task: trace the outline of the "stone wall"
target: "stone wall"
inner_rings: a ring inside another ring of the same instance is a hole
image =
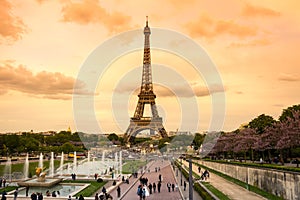
[[[263,169],[233,165],[229,164],[225,164],[214,162],[204,161],[200,161],[200,165],[201,164],[208,167],[223,173],[237,179],[249,184],[257,187],[263,190],[278,196],[280,196],[285,199],[294,200],[300,200],[300,174],[295,172],[285,172],[277,170],[267,169]]]

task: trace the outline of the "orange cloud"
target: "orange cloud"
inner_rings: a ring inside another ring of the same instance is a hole
[[[129,23],[131,19],[130,17],[118,12],[109,13],[100,5],[98,0],[84,0],[83,2],[77,3],[69,2],[65,2],[63,7],[62,9],[63,17],[63,21],[66,22],[74,22],[79,24],[100,23],[104,25],[108,28],[110,32],[120,31],[125,29],[129,27]]]
[[[11,90],[17,91],[40,97],[52,99],[64,99],[62,100],[70,99],[73,93],[73,89],[75,81],[74,77],[69,77],[57,72],[53,73],[44,71],[34,74],[32,72],[22,65],[15,67],[11,65],[11,62],[5,62],[2,64],[0,64],[0,94],[4,94]],[[85,84],[79,81],[75,87],[77,88],[78,94],[87,95],[92,94],[85,90]]]
[[[300,77],[296,75],[292,74],[287,74],[283,73],[279,75],[278,80],[283,81],[291,82],[300,81]]]
[[[0,43],[7,42],[9,43],[15,41],[19,40],[26,31],[26,27],[21,18],[14,16],[12,11],[13,7],[11,3],[9,1],[5,0],[1,0],[0,3]]]
[[[238,24],[232,20],[215,20],[205,15],[203,15],[197,20],[193,22],[186,24],[186,26],[188,30],[192,36],[201,37],[214,37],[220,35],[225,35],[225,34],[241,38],[243,38],[251,36],[255,36],[257,33],[257,29],[253,27],[246,26]]]
[[[238,47],[253,46],[266,46],[271,44],[271,42],[269,40],[265,39],[256,39],[258,40],[253,40],[248,42],[242,43],[233,43],[229,46],[232,47]]]
[[[157,96],[162,97],[192,97],[196,96],[199,97],[208,96],[214,93],[225,92],[225,90],[223,86],[215,85],[211,86],[211,90],[209,92],[209,88],[205,86],[201,86],[197,84],[192,84],[191,86],[184,84],[174,84],[174,85],[167,87],[160,85],[154,85],[154,92]],[[120,93],[130,92],[134,91],[133,94],[136,95],[140,92],[140,88],[136,88],[134,84],[125,84],[127,85],[123,85],[115,90],[115,92]]]
[[[244,8],[242,12],[242,15],[248,17],[253,17],[264,16],[262,17],[271,16],[269,17],[275,16],[279,16],[280,14],[280,13],[271,9],[266,8],[262,7],[255,6],[247,4]]]

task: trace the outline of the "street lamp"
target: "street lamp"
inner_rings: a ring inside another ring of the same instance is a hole
[[[180,183],[182,187],[182,170],[183,172],[182,165],[182,156],[181,159],[181,174]]]

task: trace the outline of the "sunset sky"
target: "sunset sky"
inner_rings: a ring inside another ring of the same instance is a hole
[[[106,1],[102,0],[0,0],[0,133],[35,130],[33,131],[65,130],[70,126],[73,132],[78,128],[74,120],[72,96],[74,83],[83,64],[92,52],[105,41],[123,32],[140,29],[142,38],[145,24],[145,15],[149,16],[149,27],[172,30],[189,37],[205,50],[216,67],[222,80],[226,98],[226,110],[223,130],[231,131],[261,114],[268,114],[277,119],[285,107],[300,103],[300,2],[296,0],[283,1],[279,0],[229,0],[225,1],[197,0],[184,1],[180,0],[167,0],[163,1],[117,0]],[[197,102],[199,112],[198,129],[193,131],[204,131],[208,129],[212,110],[211,95],[203,78],[195,72],[189,62],[171,53],[153,49],[151,53],[153,72],[154,91],[157,95],[156,101],[160,115],[164,117],[164,124],[167,131],[188,130],[189,125],[180,124],[193,120],[188,118],[182,119],[181,109],[193,113],[195,109],[194,105],[186,103],[190,106],[180,107],[179,102]],[[95,99],[95,114],[103,132],[123,133],[129,124],[129,120],[133,115],[141,81],[143,51],[137,50],[120,56],[111,62],[103,76],[99,77],[96,91],[85,90],[85,83],[78,85],[82,98],[93,95]],[[223,91],[216,85],[212,93],[219,93]],[[152,43],[155,36],[155,30],[150,37]],[[77,131],[94,132],[88,128]],[[173,75],[168,70],[177,71]]]

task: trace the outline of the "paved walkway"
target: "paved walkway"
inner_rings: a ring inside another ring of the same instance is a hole
[[[151,182],[151,184],[156,183],[156,185],[158,184],[158,180],[159,174],[161,174],[163,179],[162,182],[161,191],[162,192],[158,193],[156,188],[156,193],[152,193],[149,197],[145,198],[148,200],[159,200],[157,199],[165,200],[163,199],[170,200],[181,200],[182,198],[180,194],[179,190],[175,191],[168,192],[167,184],[168,182],[176,184],[176,181],[172,171],[172,169],[170,165],[170,162],[165,160],[158,160],[153,163],[150,168],[150,172],[147,171],[143,176],[144,178],[147,177],[148,179],[148,186]],[[139,199],[139,198],[136,193],[137,191],[138,186],[140,183],[138,180],[136,183],[124,197],[123,200],[130,200]],[[160,171],[156,172],[155,171],[155,167],[160,168]]]
[[[236,200],[241,200],[239,199],[248,200],[258,200],[267,199],[263,197],[242,187],[231,182],[217,175],[210,172],[210,177],[207,181],[213,186],[226,195],[231,199]],[[198,173],[198,165],[197,167],[194,163],[193,166],[193,171],[200,175],[202,175],[202,172]],[[183,164],[188,167],[189,165],[190,164],[186,161],[183,161]]]

